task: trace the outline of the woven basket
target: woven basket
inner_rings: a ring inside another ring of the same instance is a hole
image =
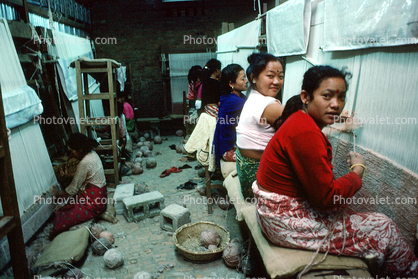
[[[197,222],[186,224],[176,230],[173,236],[174,241],[175,245],[183,256],[188,260],[196,262],[208,262],[216,259],[220,257],[227,244],[230,242],[230,235],[228,231],[222,227],[214,223],[205,221]],[[192,239],[198,239],[200,242],[200,238],[201,232],[206,229],[212,229],[216,231],[220,234],[221,238],[221,242],[218,248],[214,250],[210,251],[195,251],[183,246],[186,241]]]

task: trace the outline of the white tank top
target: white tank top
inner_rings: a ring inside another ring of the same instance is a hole
[[[240,116],[238,125],[236,129],[237,137],[237,146],[243,149],[260,150],[264,150],[268,143],[275,133],[277,131],[269,124],[268,124],[266,119],[260,119],[266,107],[273,102],[281,102],[272,97],[263,95],[255,90],[251,90],[249,97],[246,101]]]

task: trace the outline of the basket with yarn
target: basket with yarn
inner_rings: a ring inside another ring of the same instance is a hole
[[[183,226],[177,229],[173,235],[173,238],[175,245],[182,255],[188,260],[195,262],[208,262],[216,259],[222,256],[223,251],[230,241],[230,235],[228,231],[221,226],[211,222],[201,221],[183,225]]]

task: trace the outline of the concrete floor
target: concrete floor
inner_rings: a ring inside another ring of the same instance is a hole
[[[173,240],[173,233],[164,231],[160,227],[159,216],[136,222],[129,223],[123,215],[116,215],[119,221],[115,224],[103,220],[99,222],[115,236],[115,247],[124,255],[124,264],[120,267],[112,270],[106,267],[102,256],[94,255],[90,245],[79,267],[84,273],[86,278],[103,278],[132,279],[136,273],[143,271],[149,272],[156,278],[164,279],[168,278],[172,279],[177,278],[185,279],[204,278],[231,279],[240,278],[268,278],[255,245],[251,245],[250,256],[251,273],[246,276],[242,272],[227,267],[221,258],[208,263],[195,263],[186,260],[175,247]],[[195,190],[179,190],[175,188],[191,179],[197,183],[204,186],[204,179],[199,177],[196,168],[198,161],[184,162],[179,160],[184,156],[169,148],[170,145],[179,144],[184,138],[175,136],[166,136],[164,141],[158,145],[154,144],[153,153],[158,165],[152,169],[144,168],[143,174],[123,176],[121,180],[133,183],[145,183],[151,191],[159,191],[165,198],[164,205],[177,204],[187,207],[191,213],[191,222],[207,221],[216,223],[225,228],[230,234],[231,239],[236,237],[241,238],[245,241],[245,247],[248,248],[248,230],[243,222],[239,222],[235,219],[236,213],[234,207],[227,211],[220,209],[215,203],[213,214],[208,214],[206,197],[201,195]],[[177,173],[173,173],[163,178],[158,177],[164,170],[173,167],[180,167],[186,164],[192,166]],[[316,272],[306,274],[303,278],[335,278],[335,275],[322,276]],[[360,275],[367,277],[368,273],[354,273],[343,278],[356,278]],[[109,188],[110,193],[115,189]]]
[[[169,278],[243,278],[243,274],[225,266],[222,259],[203,264],[197,264],[185,260],[175,247],[173,240],[172,233],[167,232],[160,229],[159,216],[137,222],[128,223],[123,215],[117,215],[119,222],[114,224],[104,221],[99,222],[115,235],[115,246],[124,256],[124,265],[113,270],[106,268],[102,257],[93,255],[90,247],[87,251],[88,255],[81,269],[91,277],[108,278],[132,278],[137,272],[144,271],[151,273],[158,274],[160,279]],[[161,155],[154,155],[157,161],[157,166],[153,169],[144,169],[144,174],[124,176],[123,180],[128,180],[133,183],[145,183],[151,191],[158,191],[165,196],[165,206],[172,204],[185,205],[190,210],[192,222],[203,220],[213,222],[222,226],[230,233],[231,238],[242,237],[239,225],[235,218],[236,213],[234,207],[227,212],[215,205],[213,214],[207,213],[206,197],[202,197],[196,190],[177,190],[176,187],[192,179],[199,184],[204,184],[204,179],[199,177],[194,167],[198,165],[198,161],[188,162],[179,161],[184,156],[169,148],[170,145],[180,143],[182,137],[168,136],[162,144],[154,145],[153,154],[161,153]],[[174,167],[178,167],[189,164],[192,168],[184,169],[178,173],[173,173],[163,179],[158,176],[165,170]],[[162,267],[172,263],[174,267]],[[159,267],[164,272],[158,272]]]

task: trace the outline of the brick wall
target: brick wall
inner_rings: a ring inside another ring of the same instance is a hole
[[[102,0],[97,2],[90,7],[92,16],[92,22],[91,39],[105,42],[107,38],[116,38],[117,43],[101,44],[95,43],[97,58],[111,58],[125,64],[130,63],[132,70],[135,105],[138,109],[137,117],[151,117],[162,116],[171,109],[169,83],[163,83],[164,79],[162,74],[161,53],[204,52],[208,49],[216,52],[216,45],[198,45],[184,44],[184,35],[190,35],[195,38],[202,37],[216,37],[221,34],[222,22],[233,22],[236,28],[255,19],[258,13],[254,8],[254,2],[250,0],[232,0],[228,1],[220,0],[211,0],[190,2],[164,3],[160,0],[135,1],[131,0],[118,1]],[[268,1],[268,10],[274,7],[274,1]],[[163,105],[166,98],[167,105]]]

